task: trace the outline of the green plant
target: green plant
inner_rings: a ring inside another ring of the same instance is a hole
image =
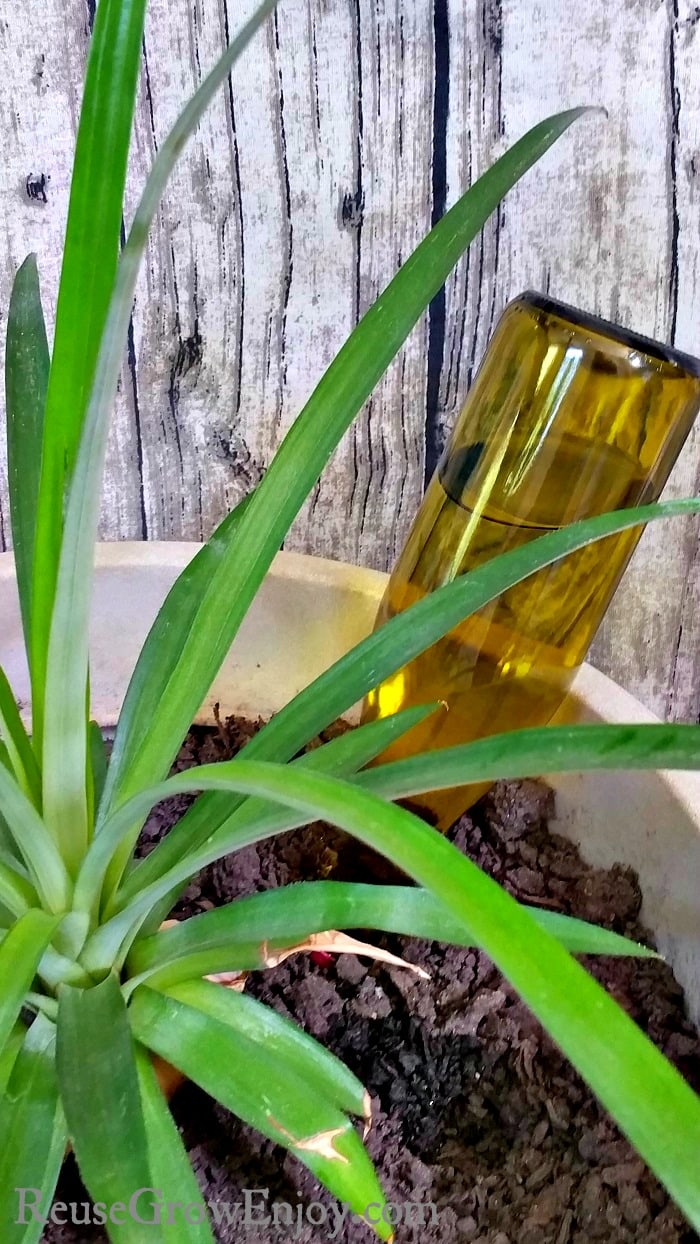
[[[47,347],[34,257],[17,274],[9,313],[6,368],[8,455],[17,582],[32,683],[33,734],[29,738],[6,679],[0,675],[0,1201],[4,1241],[37,1241],[42,1224],[15,1222],[17,1188],[40,1187],[48,1207],[67,1144],[72,1143],[88,1190],[97,1202],[126,1204],[137,1189],[163,1188],[167,1200],[198,1201],[197,1187],[149,1056],[160,1054],[251,1124],[292,1151],[330,1190],[360,1213],[382,1193],[351,1118],[366,1113],[364,1088],[346,1068],[298,1029],[247,997],[201,979],[222,970],[263,968],[268,955],[324,930],[361,925],[484,947],[521,993],[694,1223],[700,1226],[700,1102],[674,1069],[572,956],[572,952],[651,954],[603,929],[519,905],[442,837],[391,799],[470,780],[573,768],[697,766],[700,730],[691,726],[573,727],[530,730],[366,770],[365,766],[434,705],[366,725],[295,760],[306,743],[364,693],[505,588],[585,543],[640,522],[700,509],[700,500],[680,501],[596,518],[533,542],[436,592],[359,645],[285,707],[235,760],[166,777],[177,750],[290,524],[345,430],[459,256],[507,191],[584,110],[566,112],[535,127],[494,165],[431,231],[356,328],[294,423],[260,485],[222,524],[176,583],[151,631],[132,677],[108,764],[99,729],[90,721],[87,622],[105,440],[139,264],[149,227],[172,166],[212,95],[273,6],[267,0],[218,62],[163,143],[119,256],[123,193],[146,0],[100,0],[92,42],[79,132],[52,356]],[[241,846],[316,818],[325,818],[387,855],[419,884],[402,887],[312,883],[250,897],[166,930],[160,927],[175,897],[201,867]],[[201,793],[187,814],[144,862],[133,861],[134,842],[152,805],[179,790]],[[143,1225],[135,1220],[108,1224],[114,1240],[212,1240],[207,1222]]]

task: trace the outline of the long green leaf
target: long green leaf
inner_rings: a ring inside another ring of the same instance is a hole
[[[2,985],[0,992],[0,1051],[10,1036],[24,1004],[25,997],[32,984],[40,959],[58,924],[58,919],[37,910],[31,910],[21,917],[6,934],[0,946],[0,981]]]
[[[700,725],[650,723],[638,725],[586,724],[529,728],[498,735],[385,764],[357,777],[357,783],[378,794],[388,795],[393,799],[433,790],[450,788],[465,781],[506,779],[548,773],[619,769],[669,769],[692,770],[700,768]]]
[[[265,0],[196,91],[160,147],[136,212],[120,261],[107,316],[68,497],[58,568],[51,581],[56,584],[45,674],[46,717],[43,746],[44,814],[61,846],[62,854],[72,874],[76,872],[90,837],[86,786],[87,748],[88,621],[93,573],[93,547],[97,535],[100,487],[111,407],[114,399],[130,317],[136,281],[150,226],[176,160],[217,90],[274,5],[275,0]]]
[[[15,917],[19,917],[23,915],[31,908],[39,905],[38,897],[35,889],[9,858],[2,858],[0,862],[0,904]]]
[[[433,704],[403,710],[386,718],[366,723],[311,750],[292,762],[316,771],[325,772],[342,777],[352,775],[383,752],[393,741],[422,721],[436,708]],[[278,805],[250,798],[246,800],[243,814],[248,824],[258,827],[263,823],[271,833],[285,828],[290,814]],[[205,832],[196,843],[180,833],[178,823],[162,842],[169,848],[168,862],[161,858],[153,880],[165,873],[208,836]],[[143,931],[155,931],[166,917],[179,894],[178,885],[151,908]],[[142,876],[139,864],[126,879],[115,910],[124,906],[129,897],[149,883],[149,875]],[[78,907],[84,902],[86,910],[93,910],[99,898],[96,886],[93,896],[84,892],[81,884],[74,899]],[[121,861],[125,854],[120,847],[114,874],[116,880],[120,875]],[[149,856],[142,863],[147,866]]]
[[[377,767],[356,777],[356,784],[386,799],[488,778],[521,777],[543,772],[631,767],[689,768],[696,761],[700,726],[651,724],[632,726],[553,726],[515,732]],[[248,803],[203,843],[149,881],[95,933],[86,951],[86,962],[95,970],[104,969],[125,953],[151,907],[209,864],[236,849],[306,823],[304,813],[262,809],[250,816]],[[110,819],[93,845],[76,888],[75,904],[89,903],[115,851],[134,820],[146,815],[154,803],[173,794],[205,789],[236,789],[243,780],[241,764],[249,764],[250,743],[244,758],[186,771],[132,800]]]
[[[395,617],[352,649],[284,706],[246,746],[246,758],[287,760],[328,724],[362,698],[365,693],[436,642],[469,615],[535,571],[591,542],[637,524],[700,511],[700,499],[692,498],[594,517],[547,535],[503,555],[440,588]],[[196,847],[216,835],[216,842],[229,840],[234,850],[238,829],[250,824],[247,814],[237,811],[243,799],[214,794],[203,795],[185,814],[172,835],[178,851],[183,841]],[[135,872],[129,883],[129,891],[148,885],[174,865],[174,850],[167,837]],[[115,877],[124,869],[125,855],[119,855]],[[552,768],[542,761],[539,772]]]
[[[430,704],[404,710],[382,719],[366,723],[304,754],[292,763],[342,777],[352,775],[378,756],[392,743],[432,713],[437,706]],[[150,856],[136,866],[126,879],[116,909],[123,907],[129,898],[172,867],[210,836],[212,827],[202,826],[200,833],[193,838],[186,825],[184,832],[180,830],[181,820],[172,829],[153,854],[159,853],[155,869],[149,865]],[[247,824],[260,824],[262,817],[271,828],[285,829],[287,812],[276,805],[248,798],[245,802],[244,816]],[[112,893],[121,874],[122,863],[134,840],[133,832],[117,852],[117,866],[109,870],[108,892]],[[91,904],[90,894],[85,898],[81,877],[76,894],[76,905]],[[241,825],[240,815],[236,824]]]
[[[5,369],[8,483],[16,576],[27,653],[31,651],[31,601],[37,504],[41,466],[43,431],[50,358],[42,308],[36,257],[32,254],[27,257],[15,276],[8,315]]]
[[[167,1244],[214,1244],[214,1237],[209,1226],[201,1192],[181,1138],[161,1089],[150,1057],[142,1047],[136,1047],[136,1060],[153,1186],[160,1191],[172,1190],[173,1195],[166,1198],[170,1205],[166,1234]],[[195,1207],[201,1207],[201,1221],[196,1221],[193,1215]],[[175,1207],[186,1212],[182,1214],[175,1212]]]
[[[143,987],[137,991],[128,1010],[133,1030],[139,1040],[182,1071],[187,1076],[250,1125],[291,1152],[342,1202],[347,1202],[356,1213],[363,1215],[370,1203],[385,1203],[373,1166],[348,1117],[335,1105],[325,1099],[315,1083],[299,1079],[275,1050],[262,1047],[229,1025],[190,1004],[197,985],[193,982],[186,1003]],[[391,1228],[383,1225],[376,1229],[385,1240],[391,1237]]]
[[[93,1199],[113,1208],[118,1202],[129,1208],[139,1190],[153,1188],[146,1130],[137,1074],[134,1045],[123,998],[116,978],[110,974],[99,986],[83,990],[65,986],[60,988],[57,1030],[57,1061],[59,1084],[70,1136],[84,1182]],[[108,1228],[111,1239],[136,1244],[150,1240],[158,1244],[165,1238],[159,1226],[137,1222],[146,1207],[136,1199],[136,1216],[130,1211],[122,1223],[112,1221]]]
[[[66,1146],[67,1132],[57,1085],[55,1063],[55,1026],[42,1016],[38,1016],[28,1031],[14,1066],[6,1094],[0,1100],[0,1234],[3,1244],[36,1244],[42,1236],[44,1224],[51,1204]]]
[[[21,858],[18,852],[14,838],[10,832],[6,822],[0,811],[0,858],[5,862],[10,862],[13,867]],[[7,774],[17,776],[7,748],[0,739],[0,766]]]
[[[250,996],[205,980],[183,978],[182,983],[167,988],[168,995],[231,1027],[242,1036],[261,1046],[289,1073],[311,1084],[319,1095],[346,1113],[369,1119],[369,1103],[366,1088],[343,1062],[296,1024]]]
[[[13,765],[7,748],[0,738],[0,766],[10,773],[14,773]],[[0,825],[2,825],[2,819],[0,816]]]
[[[49,909],[55,912],[65,911],[70,903],[71,886],[65,867],[51,835],[35,808],[6,769],[0,766],[0,800],[5,826],[14,839],[18,852],[26,864],[37,891],[42,897]]]
[[[32,651],[33,732],[38,743],[42,739],[45,680],[51,614],[56,586],[66,487],[72,473],[117,267],[128,153],[140,61],[146,0],[99,0],[88,61],[74,165],[45,416],[36,530],[37,535],[32,596]]]
[[[697,759],[700,727],[670,724],[628,726],[590,725],[532,728],[376,767],[355,777],[356,784],[385,799],[481,779],[527,776],[537,772],[637,767],[689,768]],[[163,875],[157,875],[95,933],[85,952],[87,964],[95,971],[104,970],[124,953],[149,909],[204,867],[232,851],[306,822],[305,814],[282,807],[275,811],[249,799],[236,815],[202,845],[177,859]],[[109,860],[134,819],[142,819],[156,802],[171,795],[205,789],[235,789],[243,784],[251,744],[241,759],[187,770],[133,799],[109,820],[93,845],[75,890],[76,908],[97,891]],[[324,748],[303,759],[322,757]],[[290,773],[304,767],[300,763],[290,767]],[[253,761],[252,773],[260,763]]]
[[[264,969],[269,953],[303,942],[311,934],[334,930],[365,928],[469,947],[476,945],[473,933],[465,922],[460,923],[427,891],[407,886],[390,886],[320,881],[301,883],[246,897],[167,928],[136,943],[127,962],[130,978],[125,987],[128,995],[143,981],[162,991],[184,981],[219,972]],[[572,953],[644,957],[654,957],[655,952],[618,934],[577,919],[525,905],[533,919]]]
[[[120,758],[127,745],[133,723],[146,702],[158,703],[166,688],[169,677],[185,638],[195,623],[202,586],[218,573],[227,547],[236,537],[242,516],[251,500],[252,492],[242,499],[220,524],[207,543],[203,545],[172,586],[154,622],[141,650],[129,684],[120,715],[120,725],[112,747],[110,773],[108,777],[108,793],[114,781],[114,775],[124,762]]]
[[[27,1030],[26,1025],[18,1019],[6,1040],[4,1047],[0,1052],[0,1100],[4,1094],[16,1059],[25,1039]]]
[[[2,667],[0,667],[0,732],[5,745],[12,769],[23,791],[32,801],[36,807],[41,807],[41,780],[35,754],[21,718],[14,694]]]
[[[472,929],[477,944],[491,957],[580,1072],[696,1228],[700,1226],[700,1182],[697,1177],[700,1148],[700,1098],[618,1005],[544,928],[539,927],[526,910],[441,835],[407,810],[387,803],[347,781],[291,767],[240,759],[234,763],[239,791],[278,800],[314,819],[326,819],[384,855],[435,896],[458,922]],[[200,1046],[198,1063],[207,1060]],[[168,1058],[170,1048],[157,1050]]]
[[[102,731],[97,722],[90,720],[88,728],[88,777],[90,796],[90,819],[94,823],[95,815],[102,797],[108,766],[108,758],[106,746]]]
[[[700,752],[700,727],[674,724],[648,724],[631,726],[597,725],[551,726],[517,731],[375,767],[356,776],[356,784],[389,800],[475,781],[531,776],[539,773],[634,768],[670,768],[691,769],[697,765]],[[284,809],[250,809],[248,801],[189,851],[182,851],[188,835],[179,827],[187,824],[187,814],[171,832],[176,850],[170,851],[167,837],[131,876],[118,903],[111,909],[115,914],[136,900],[148,906],[163,885],[179,886],[211,862],[236,849],[304,823],[302,819]],[[97,886],[98,860],[115,850],[133,812],[144,816],[155,801],[175,789],[167,782],[131,802],[108,822],[93,849],[91,861],[86,863],[83,885]],[[202,790],[236,779],[238,760],[186,771],[176,777],[177,790]],[[76,902],[80,903],[81,885],[76,889]],[[250,743],[246,749],[245,760],[250,757]],[[103,839],[111,837],[111,848]]]
[[[540,123],[516,143],[457,202],[414,251],[344,344],[288,433],[240,520],[234,540],[228,541],[214,576],[197,575],[197,608],[163,685],[163,671],[156,662],[152,681],[141,672],[139,693],[128,697],[128,711],[120,720],[105,802],[106,809],[117,806],[125,797],[166,773],[191,722],[225,656],[253,598],[301,505],[321,474],[333,451],[408,335],[460,257],[507,192],[586,109],[574,109]],[[148,728],[157,711],[159,731]]]

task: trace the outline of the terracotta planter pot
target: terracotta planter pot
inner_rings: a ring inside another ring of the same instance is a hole
[[[700,773],[649,772],[558,775],[546,778],[557,792],[557,818],[551,827],[575,841],[588,861],[604,868],[619,860],[639,873],[644,898],[642,918],[652,929],[686,992],[692,1018],[700,1023]],[[303,555],[279,554],[197,719],[210,721],[213,703],[220,702],[222,713],[271,714],[370,630],[387,577],[377,572]],[[103,726],[114,726],[137,654],[161,603],[177,575],[198,550],[194,543],[124,543],[98,546],[92,630],[92,673],[93,711]],[[647,722],[658,720],[626,691],[590,666],[583,666],[563,714],[589,721],[620,723]],[[22,702],[28,701],[29,692],[11,553],[0,555],[0,660]]]

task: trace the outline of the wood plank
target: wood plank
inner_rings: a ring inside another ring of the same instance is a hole
[[[304,380],[289,414],[298,409],[313,380],[321,376],[322,366],[308,374],[314,357],[325,366],[352,327],[429,228],[431,207],[430,169],[431,130],[426,121],[432,114],[434,81],[432,33],[425,4],[392,0],[352,1],[349,52],[328,79],[321,114],[320,150],[332,153],[338,148],[334,125],[343,109],[334,97],[333,82],[345,77],[350,88],[351,162],[342,180],[331,167],[324,189],[326,222],[319,232],[328,249],[318,257],[322,277],[312,292],[301,287],[299,320],[307,318],[309,304],[319,298],[320,338],[325,344],[324,354],[301,347],[289,357],[303,360]],[[291,536],[290,547],[337,556],[341,547],[346,558],[385,569],[391,563],[404,539],[422,493],[427,331],[425,320],[415,330],[339,449]],[[334,40],[324,5],[316,14],[317,32],[325,30],[324,41]],[[342,245],[346,265],[334,273],[338,230],[345,235]],[[343,322],[335,325],[334,307],[342,306]],[[311,248],[318,248],[319,226],[311,234]]]
[[[672,295],[670,313],[675,326],[676,345],[695,354],[699,353],[698,328],[700,321],[700,82],[697,71],[700,42],[700,12],[696,4],[685,0],[676,8],[672,4],[668,43],[668,85],[670,100],[669,187],[674,223],[671,250]],[[660,699],[659,712],[677,720],[700,720],[700,541],[697,521],[689,520],[680,525],[673,546],[676,551],[673,579],[663,567],[658,602],[673,599],[677,619],[670,665],[670,680],[662,686],[666,701]],[[669,495],[700,495],[700,427],[697,423],[669,484]]]
[[[86,44],[87,12],[81,0],[61,6],[60,0],[49,0],[27,19],[0,22],[0,117],[0,159],[3,175],[0,185],[0,233],[4,242],[0,256],[0,360],[3,366],[7,309],[15,270],[31,250],[38,253],[46,317],[50,325],[53,320],[76,121]],[[0,548],[10,547],[11,541],[6,485],[6,450],[4,432],[0,440]],[[38,187],[43,177],[43,190],[29,198],[28,180]],[[1,388],[2,419],[0,424],[4,430],[4,384]]]
[[[466,8],[460,0],[449,0],[449,95],[444,139],[446,160],[446,207],[450,207],[505,149],[512,134],[507,137],[503,93],[503,12],[500,0],[470,0]],[[507,209],[505,205],[488,222],[447,283],[444,322],[444,345],[437,374],[431,372],[431,398],[438,385],[439,389],[429,406],[427,434],[429,467],[434,468],[441,449],[459,413],[494,326],[511,293],[501,274],[502,236]],[[431,314],[431,333],[439,335],[439,315]],[[526,128],[516,119],[516,133]]]
[[[558,0],[555,19],[545,25],[544,10],[538,11],[540,38],[534,36],[531,9],[512,0],[486,2],[470,12],[470,36],[458,43],[451,65],[451,90],[456,91],[448,148],[455,166],[455,198],[460,164],[478,172],[542,115],[583,101],[606,106],[610,117],[583,119],[508,197],[498,219],[492,222],[448,289],[448,335],[439,414],[451,426],[496,317],[507,300],[527,288],[539,289],[646,333],[693,348],[683,334],[697,286],[695,276],[683,277],[683,299],[674,269],[674,204],[680,193],[671,174],[670,50],[675,21],[668,7],[644,5],[625,8],[625,39],[615,38],[619,14],[602,18],[600,8]],[[691,572],[696,521],[648,530],[594,644],[593,661],[633,690],[655,711],[694,719],[700,709],[700,689],[694,665],[698,634],[683,638],[697,613]],[[666,494],[692,493],[700,454],[696,439],[690,441]],[[687,250],[679,248],[678,271],[697,261],[697,220],[680,229]],[[698,100],[684,110],[697,131]],[[459,154],[460,120],[471,120]],[[455,3],[451,26],[454,33],[460,6]]]

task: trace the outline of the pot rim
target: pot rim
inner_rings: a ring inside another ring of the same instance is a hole
[[[298,581],[303,580],[319,587],[338,588],[380,601],[389,577],[384,571],[314,555],[284,550],[275,555],[269,574],[277,580]],[[588,715],[611,724],[640,724],[660,722],[660,718],[612,678],[585,661],[579,669],[573,684],[570,697],[576,707],[580,705]],[[143,570],[152,567],[171,569],[176,577],[204,545],[196,541],[128,541],[100,541],[95,548],[95,570]],[[685,804],[692,804],[700,825],[700,771],[657,771]],[[0,553],[0,590],[6,583],[14,583],[14,559],[12,551]]]
[[[319,556],[283,550],[277,554],[268,573],[280,581],[306,581],[318,587],[340,588],[379,601],[389,578],[385,572]],[[570,697],[572,702],[566,716],[580,706],[588,717],[614,724],[641,724],[658,722],[662,720],[631,693],[586,661],[580,668],[575,678]],[[194,541],[154,541],[99,542],[96,546],[95,569],[145,570],[151,567],[170,568],[176,576],[204,545]],[[700,771],[678,771],[656,770],[661,779],[700,824]],[[11,552],[0,554],[0,585],[14,581],[14,560]]]

